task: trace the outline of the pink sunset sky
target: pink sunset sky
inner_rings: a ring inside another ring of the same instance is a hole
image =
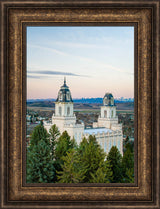
[[[27,27],[27,99],[39,99],[56,98],[59,90],[63,83],[64,77],[66,77],[67,83],[71,91],[72,98],[93,97],[103,97],[106,92],[111,92],[115,98],[121,97],[134,98],[134,27],[107,27],[109,26],[101,27],[57,27]]]

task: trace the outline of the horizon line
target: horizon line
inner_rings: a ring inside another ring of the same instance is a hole
[[[41,99],[45,100],[52,99],[56,100],[58,98],[30,98],[28,99],[27,97],[27,100],[41,100]],[[83,97],[77,98],[79,97],[75,98],[71,98],[74,100],[75,99],[91,99],[104,98],[102,97]],[[122,97],[114,97],[114,99],[122,99],[120,98],[127,99],[134,99],[134,97],[126,97],[120,96]]]

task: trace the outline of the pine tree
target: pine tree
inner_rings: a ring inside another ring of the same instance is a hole
[[[107,160],[109,161],[111,166],[112,166],[111,169],[113,173],[113,178],[112,183],[118,183],[122,182],[122,157],[117,147],[116,146],[112,146],[112,147],[110,151],[107,156]]]
[[[129,137],[127,136],[123,143],[123,148],[124,154],[126,150],[129,149],[130,149],[130,150],[133,154],[134,150],[134,141],[129,140]]]
[[[60,137],[58,139],[55,146],[55,163],[56,169],[57,171],[61,171],[62,169],[63,160],[62,157],[65,156],[66,156],[67,152],[68,151],[73,148],[76,147],[75,140],[71,140],[69,135],[68,135],[67,131],[64,131]]]
[[[110,163],[106,160],[107,161],[102,161],[99,166],[99,167],[95,173],[91,173],[91,177],[92,177],[90,181],[90,183],[110,183],[113,179],[113,172],[112,172]]]
[[[125,146],[125,152],[128,148],[133,154],[134,150],[134,141],[128,141]]]
[[[85,149],[88,144],[88,142],[86,138],[84,137],[80,143],[80,144],[78,148],[78,152],[82,155],[85,150]]]
[[[62,171],[57,172],[58,174],[58,178],[60,183],[77,183],[82,182],[85,176],[85,170],[81,168],[81,164],[79,160],[79,156],[76,150],[74,149],[70,149],[66,154],[66,156],[63,156],[62,159],[64,163],[63,165],[62,163]]]
[[[50,152],[51,150],[49,145],[42,139],[37,143],[37,144],[30,149],[30,147],[28,148],[27,155],[27,183],[46,183],[53,182],[53,180],[55,176],[55,170],[52,158]]]
[[[55,150],[56,140],[57,140],[59,135],[60,135],[60,133],[57,126],[55,124],[49,129],[50,141],[51,151],[53,159],[55,158],[54,154]]]
[[[65,156],[68,150],[73,148],[75,145],[75,141],[70,139],[70,137],[67,132],[68,131],[64,131],[57,141],[55,151],[56,159],[61,159],[63,155],[64,156]]]
[[[34,128],[31,138],[30,145],[27,150],[27,163],[26,167],[27,171],[27,183],[40,183],[45,182],[43,183],[52,182],[55,177],[55,172],[54,163],[52,159],[51,149],[50,144],[49,136],[46,129],[44,128],[42,124],[40,124]]]
[[[48,139],[49,139],[49,134],[48,134],[46,129],[44,127],[42,123],[41,124],[35,127],[31,135],[30,146],[30,150],[33,146],[37,145],[40,140],[41,140],[45,141],[49,146],[50,143]]]
[[[135,153],[131,152],[131,149],[129,145],[124,153],[122,160],[122,166],[123,178],[123,182],[128,183],[130,183],[134,181],[132,178],[133,177],[134,179],[134,154]]]
[[[97,142],[95,136],[91,136],[91,134],[88,139],[89,140],[83,139],[78,150],[80,154],[80,160],[83,166],[86,170],[85,175],[84,182],[91,182],[89,181],[93,178],[92,177],[96,172],[102,160],[103,162],[105,158],[105,154],[104,152],[100,147],[100,146]]]
[[[125,175],[125,183],[134,183],[134,168],[130,168],[128,169],[127,167]]]

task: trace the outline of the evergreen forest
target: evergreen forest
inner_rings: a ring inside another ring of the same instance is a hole
[[[35,127],[31,135],[29,146],[27,148],[26,179],[27,183],[134,183],[134,152],[133,143],[131,143],[128,136],[124,142],[123,147],[124,152],[122,156],[116,146],[113,146],[110,151],[106,156],[106,154],[97,142],[95,137],[90,135],[87,139],[84,137],[79,145],[77,145],[75,140],[71,138],[65,130],[61,135],[58,130],[55,124],[50,128],[49,133],[44,127],[42,122],[41,124]]]

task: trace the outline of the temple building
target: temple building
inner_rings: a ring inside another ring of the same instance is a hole
[[[58,128],[61,134],[62,133],[66,130],[71,137],[72,138],[74,137],[78,145],[80,143],[83,137],[89,138],[88,137],[89,135],[93,135],[97,138],[96,139],[100,145],[104,150],[107,154],[109,152],[112,146],[117,146],[117,147],[122,155],[123,155],[123,141],[122,124],[118,124],[118,118],[116,115],[116,106],[115,104],[113,95],[110,93],[106,93],[103,99],[103,106],[101,106],[101,112],[97,122],[93,122],[93,128],[85,129],[84,124],[85,123],[77,124],[76,121],[76,117],[74,113],[73,101],[71,95],[69,88],[66,84],[66,80],[64,78],[64,83],[59,90],[57,99],[55,102],[55,114],[53,114],[51,124],[44,120],[44,126],[48,132],[50,128],[54,123]]]

